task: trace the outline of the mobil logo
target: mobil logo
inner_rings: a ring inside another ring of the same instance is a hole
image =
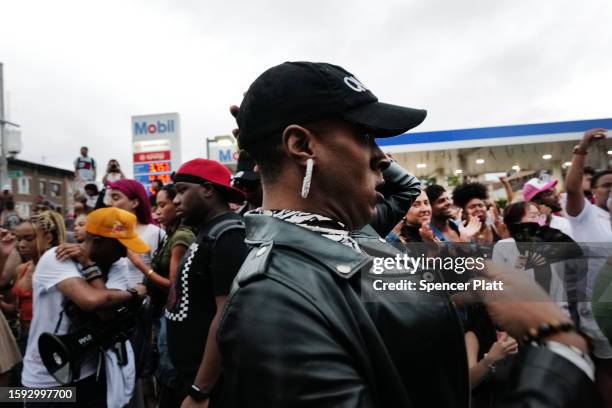
[[[175,121],[171,119],[164,121],[158,120],[154,122],[140,121],[134,122],[134,135],[146,134],[167,133],[173,133],[175,130]]]

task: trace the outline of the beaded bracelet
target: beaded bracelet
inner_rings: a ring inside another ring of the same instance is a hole
[[[544,338],[552,334],[574,331],[578,332],[575,326],[572,322],[568,321],[564,322],[553,321],[551,322],[542,324],[536,328],[530,328],[527,332],[523,337],[523,341],[527,343],[535,342],[541,345],[544,340]]]

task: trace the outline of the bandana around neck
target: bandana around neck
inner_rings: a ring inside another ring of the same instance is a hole
[[[350,237],[349,232],[345,225],[328,217],[316,214],[301,211],[291,210],[262,210],[261,208],[248,212],[252,214],[259,214],[273,217],[297,225],[301,227],[320,234],[324,237],[347,246],[361,254],[361,249],[356,241]]]

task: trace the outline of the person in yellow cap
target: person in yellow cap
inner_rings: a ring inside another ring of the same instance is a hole
[[[63,315],[63,303],[68,298],[84,311],[99,311],[113,309],[119,305],[142,299],[147,292],[142,284],[126,290],[116,290],[125,287],[125,276],[119,268],[113,274],[113,265],[125,257],[128,249],[138,253],[146,252],[150,248],[135,234],[136,216],[126,211],[114,208],[103,208],[90,213],[86,221],[86,238],[83,244],[65,244],[48,250],[39,260],[33,278],[33,287],[34,309],[24,364],[22,379],[24,387],[45,388],[61,386],[47,371],[42,363],[38,348],[38,339],[42,333],[49,332],[61,335],[68,333],[70,325],[69,319]],[[70,385],[75,387],[78,407],[107,407],[106,400],[107,391],[104,376],[96,376],[98,363],[96,355],[84,359],[81,367],[79,379]],[[37,404],[38,408],[45,404]]]

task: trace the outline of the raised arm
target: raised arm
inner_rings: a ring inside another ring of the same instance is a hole
[[[566,176],[566,190],[567,194],[566,211],[569,216],[576,216],[580,214],[585,204],[585,200],[582,188],[582,181],[586,156],[592,144],[597,141],[605,138],[605,129],[598,128],[586,131],[580,143],[575,147],[571,165]]]
[[[385,197],[385,201],[376,205],[376,213],[370,224],[380,236],[385,237],[397,224],[405,215],[415,199],[421,194],[421,186],[420,181],[395,162],[391,160],[391,164],[383,172],[383,176],[385,183],[381,192]]]

